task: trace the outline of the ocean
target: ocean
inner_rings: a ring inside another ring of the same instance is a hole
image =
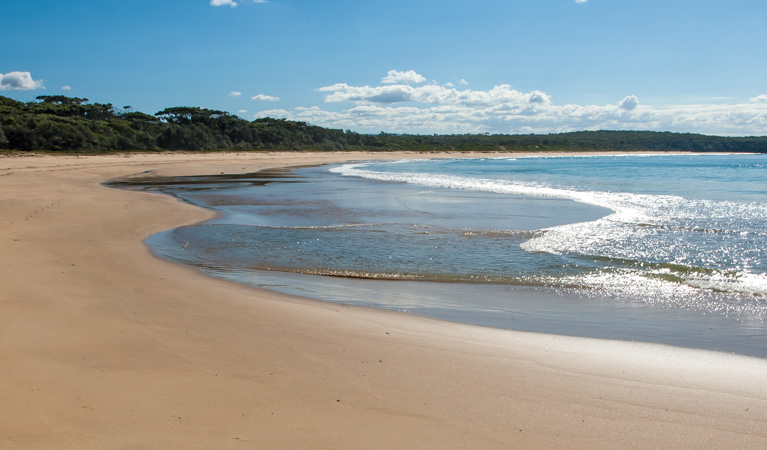
[[[221,217],[201,224],[173,229],[149,237],[145,243],[160,257],[201,268],[205,273],[257,286],[321,300],[405,311],[440,319],[515,330],[660,343],[767,357],[767,155],[612,155],[374,161],[264,171],[252,174],[168,178],[150,177],[134,182],[134,187],[163,192],[190,203],[217,211]]]

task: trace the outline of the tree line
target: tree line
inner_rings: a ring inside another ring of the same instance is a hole
[[[266,117],[248,121],[226,112],[196,107],[170,107],[151,115],[135,111],[129,106],[117,109],[111,104],[89,103],[89,99],[55,95],[37,97],[35,102],[20,102],[0,95],[0,149],[22,151],[85,152],[182,150],[189,151],[234,150],[261,150],[338,151],[353,150],[386,151],[573,151],[585,150],[728,152],[767,153],[767,137],[726,137],[684,133],[637,131],[590,131],[537,135],[486,134],[420,135],[381,133],[376,135],[360,134],[349,130],[329,129],[301,122]]]

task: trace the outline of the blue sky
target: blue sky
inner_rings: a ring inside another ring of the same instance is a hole
[[[691,132],[726,135],[767,135],[767,0],[441,0],[337,1],[281,0],[3,0],[0,9],[0,94],[27,102],[39,95],[65,94],[152,114],[168,106],[198,106],[227,111],[249,120],[268,115],[361,132],[454,133],[542,133],[597,129],[624,129]]]

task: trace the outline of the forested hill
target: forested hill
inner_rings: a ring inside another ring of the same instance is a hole
[[[261,118],[250,122],[224,112],[195,107],[171,107],[152,115],[134,111],[131,107],[116,108],[111,104],[88,103],[88,99],[57,96],[37,96],[37,101],[24,103],[0,95],[0,149],[24,151],[75,151],[79,152],[197,150],[302,150],[313,151],[332,150],[483,151],[518,151],[637,150],[715,152],[752,152],[767,153],[767,137],[723,137],[681,133],[634,131],[589,131],[543,135],[404,135],[381,133],[377,135],[360,134],[347,130],[329,129],[284,119]]]

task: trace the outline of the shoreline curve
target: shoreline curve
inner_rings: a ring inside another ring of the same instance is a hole
[[[393,312],[319,302],[257,289],[205,276],[194,269],[155,258],[140,240],[153,232],[210,218],[211,213],[163,195],[115,190],[99,185],[105,180],[149,170],[168,175],[252,172],[261,168],[379,158],[424,157],[420,154],[364,153],[201,154],[13,157],[0,159],[0,361],[0,416],[4,417],[0,443],[3,448],[454,448],[767,448],[767,360],[666,346],[506,331],[445,322]]]

